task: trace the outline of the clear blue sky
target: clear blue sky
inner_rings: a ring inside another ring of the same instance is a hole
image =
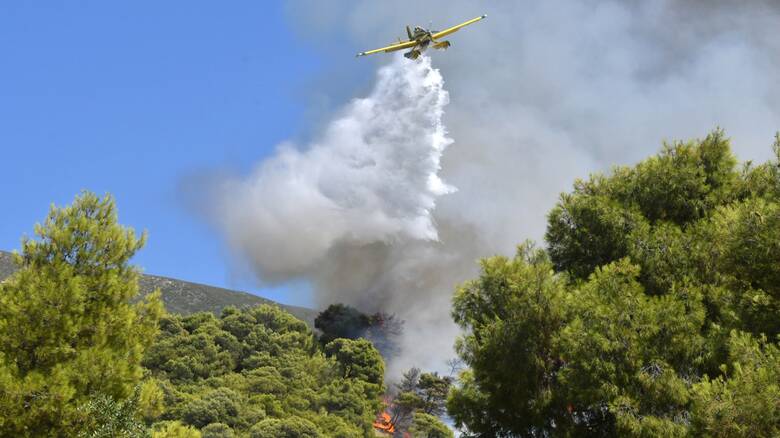
[[[147,272],[221,286],[238,287],[288,303],[308,304],[307,294],[291,293],[290,288],[254,289],[251,281],[232,277],[227,252],[220,238],[184,207],[176,192],[182,178],[194,172],[223,167],[246,171],[283,140],[304,135],[310,112],[305,90],[317,87],[317,78],[332,69],[333,61],[297,37],[288,26],[281,2],[238,1],[228,2],[162,1],[107,2],[103,1],[0,2],[0,195],[3,207],[0,222],[0,249],[17,250],[22,234],[31,235],[33,223],[43,220],[50,204],[67,205],[82,188],[116,196],[122,223],[149,232],[149,243],[134,261]],[[343,61],[351,61],[355,49],[345,46]]]

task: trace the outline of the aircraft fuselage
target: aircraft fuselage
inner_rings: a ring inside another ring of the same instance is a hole
[[[410,59],[417,59],[428,47],[433,41],[432,33],[430,30],[424,29],[420,27],[415,27],[414,31],[411,35],[412,39],[417,43],[412,50],[404,54],[404,56]]]

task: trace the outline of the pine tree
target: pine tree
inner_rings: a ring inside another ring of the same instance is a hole
[[[780,397],[778,356],[780,329],[780,135],[774,143],[775,159],[756,166],[747,162],[740,170],[724,133],[718,129],[702,140],[667,144],[660,153],[630,167],[617,167],[608,175],[599,174],[575,182],[573,192],[564,194],[548,217],[545,251],[522,245],[515,258],[493,257],[482,261],[480,276],[460,287],[453,300],[453,317],[465,332],[456,345],[459,355],[470,368],[462,373],[447,402],[448,411],[457,425],[475,436],[731,436],[776,437],[780,428]]]
[[[135,304],[130,302],[138,293],[138,270],[129,264],[131,257],[144,245],[145,235],[137,237],[133,230],[119,225],[114,201],[109,195],[102,198],[86,191],[76,198],[72,205],[64,208],[52,207],[44,223],[35,226],[36,239],[23,239],[21,253],[14,256],[19,269],[14,276],[0,286],[0,436],[69,436],[77,434],[85,422],[78,407],[88,402],[93,395],[100,394],[119,400],[128,397],[141,378],[140,363],[145,346],[153,341],[163,309],[158,292]]]

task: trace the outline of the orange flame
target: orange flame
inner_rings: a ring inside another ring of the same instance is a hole
[[[373,423],[373,427],[378,430],[388,433],[393,434],[395,431],[395,427],[392,423],[390,414],[386,412],[381,412],[377,417],[377,419]]]

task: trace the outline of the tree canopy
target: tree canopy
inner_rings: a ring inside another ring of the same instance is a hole
[[[19,270],[0,285],[0,436],[244,437],[373,437],[372,425],[384,394],[393,396],[383,417],[400,433],[429,437],[454,436],[440,417],[445,411],[466,436],[504,437],[589,436],[742,436],[771,437],[780,435],[780,135],[774,143],[775,158],[763,164],[738,165],[722,130],[700,140],[667,144],[660,153],[641,162],[576,181],[549,214],[544,248],[523,242],[514,257],[497,256],[481,260],[479,276],[458,287],[451,315],[464,330],[455,347],[466,367],[456,379],[411,369],[389,395],[385,393],[383,352],[393,354],[402,323],[389,314],[366,315],[346,305],[332,305],[317,317],[318,336],[303,322],[275,306],[224,309],[221,314],[167,315],[157,293],[137,302],[138,270],[129,263],[146,239],[119,224],[113,199],[83,192],[69,207],[53,208],[14,258]]]
[[[240,436],[341,436],[346,437],[371,435],[371,422],[379,408],[379,397],[383,391],[384,364],[377,350],[366,340],[335,339],[321,348],[307,325],[278,307],[264,305],[248,309],[226,308],[219,317],[209,313],[199,313],[187,316],[169,315],[162,319],[160,336],[147,352],[142,364],[149,370],[164,394],[164,408],[152,421],[175,421],[215,435],[217,429]]]
[[[413,436],[435,437],[442,436],[452,436],[450,429],[439,419],[445,412],[445,403],[453,378],[448,376],[440,376],[435,372],[422,372],[417,368],[412,368],[404,373],[400,382],[395,384],[395,390],[389,398],[388,422],[397,433],[411,432]],[[450,435],[440,435],[441,431],[448,431]]]
[[[458,425],[474,436],[773,436],[780,434],[780,363],[777,356],[780,315],[780,136],[773,145],[777,158],[763,164],[738,167],[727,138],[719,129],[701,140],[665,145],[660,153],[632,167],[617,167],[608,175],[597,174],[575,182],[573,192],[564,194],[548,217],[545,250],[523,243],[514,258],[496,257],[483,260],[479,277],[460,286],[454,299],[453,318],[466,331],[455,346],[468,367],[449,396],[448,409]]]
[[[266,305],[248,309],[227,308],[218,316],[207,312],[183,316],[165,314],[158,292],[137,303],[139,271],[129,263],[146,239],[119,224],[113,199],[84,192],[70,207],[52,208],[44,223],[36,226],[36,239],[24,239],[21,253],[14,257],[19,270],[0,285],[0,436],[158,437],[340,437],[373,436],[372,422],[380,407],[380,396],[384,391],[384,363],[378,351],[365,339],[334,338],[321,345],[308,325],[277,307]]]
[[[157,332],[157,322],[164,310],[157,294],[153,294],[144,301],[132,305],[130,301],[138,292],[138,271],[128,262],[144,243],[144,236],[137,237],[133,231],[118,224],[115,204],[111,197],[100,198],[90,193],[82,193],[70,207],[52,208],[44,223],[35,226],[36,239],[24,239],[22,252],[14,256],[19,271],[0,285],[0,430],[2,436],[76,436],[91,420],[82,407],[95,397],[128,398],[142,377],[141,361],[145,347],[152,342]]]

